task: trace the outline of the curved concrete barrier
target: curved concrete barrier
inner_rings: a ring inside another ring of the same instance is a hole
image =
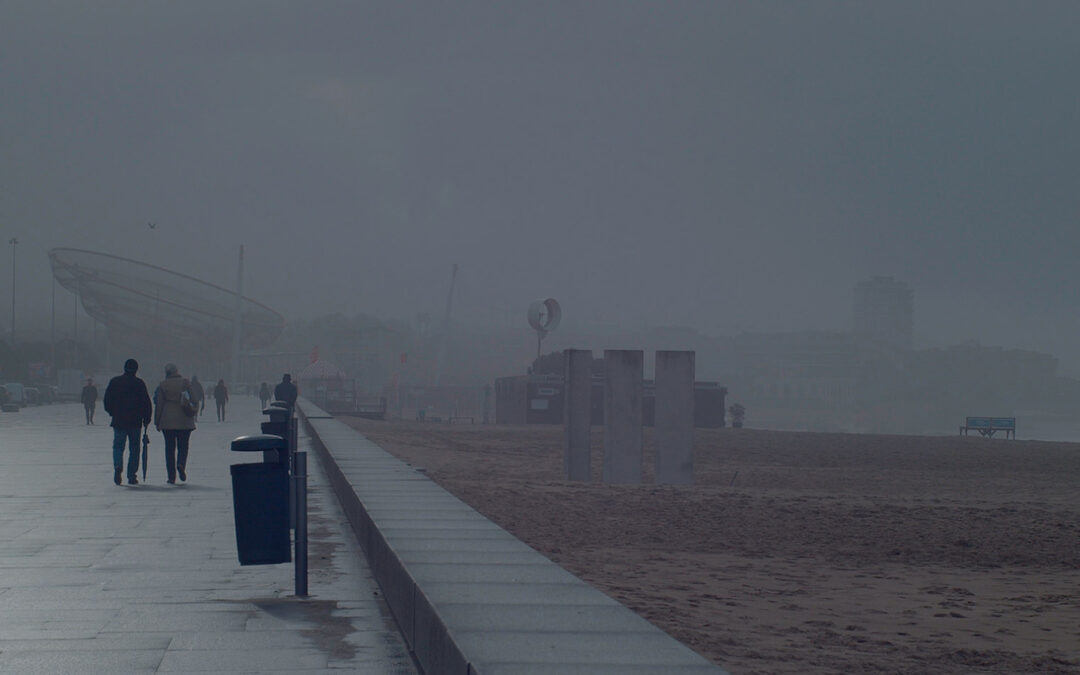
[[[538,553],[423,475],[302,398],[296,406],[386,599],[404,637],[423,670],[431,675],[654,674],[676,675],[723,674],[722,670],[623,606]]]

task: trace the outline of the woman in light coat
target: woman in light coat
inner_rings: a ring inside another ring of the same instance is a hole
[[[194,415],[184,411],[183,399],[186,395],[190,401],[191,393],[191,383],[179,374],[178,367],[171,362],[165,365],[166,378],[159,383],[154,396],[155,405],[154,418],[155,426],[164,436],[166,463],[169,484],[175,484],[178,472],[181,481],[186,481],[186,466],[188,457],[190,434],[196,427]]]

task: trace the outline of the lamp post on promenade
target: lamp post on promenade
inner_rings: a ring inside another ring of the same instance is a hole
[[[12,247],[12,289],[11,312],[11,327],[10,325],[12,347],[14,347],[15,337],[15,310],[16,290],[15,286],[16,276],[15,264],[16,256],[16,247],[19,242],[16,237],[11,237],[8,242]]]
[[[244,248],[242,244],[239,249],[237,276],[235,311],[233,319],[233,335],[230,364],[230,376],[233,387],[238,391],[240,375],[240,361],[242,321],[243,297],[243,278]]]
[[[50,332],[50,360],[51,366],[55,372],[56,366],[55,341],[55,328],[56,318],[55,313],[56,281],[55,273],[53,274],[51,288],[51,309]]]

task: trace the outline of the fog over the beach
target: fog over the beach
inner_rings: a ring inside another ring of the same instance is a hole
[[[564,308],[564,325],[690,325],[708,334],[850,328],[852,286],[874,275],[893,275],[915,291],[915,347],[942,346],[969,339],[1055,354],[1066,372],[1080,373],[1080,297],[1074,289],[1080,210],[1080,81],[1073,72],[1080,61],[1080,4],[1073,2],[814,2],[532,3],[260,2],[10,2],[0,5],[0,244],[0,328],[9,331],[11,237],[17,237],[17,321],[24,330],[48,331],[50,278],[46,251],[54,247],[84,248],[128,256],[232,288],[238,247],[246,250],[246,293],[294,319],[336,311],[413,319],[419,311],[441,316],[452,263],[460,266],[453,316],[466,325],[524,323],[524,306],[536,297],[557,297]]]

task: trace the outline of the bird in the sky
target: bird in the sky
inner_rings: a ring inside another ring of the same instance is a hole
[[[156,227],[156,222],[150,222],[149,221],[148,226],[150,229],[155,229]]]

